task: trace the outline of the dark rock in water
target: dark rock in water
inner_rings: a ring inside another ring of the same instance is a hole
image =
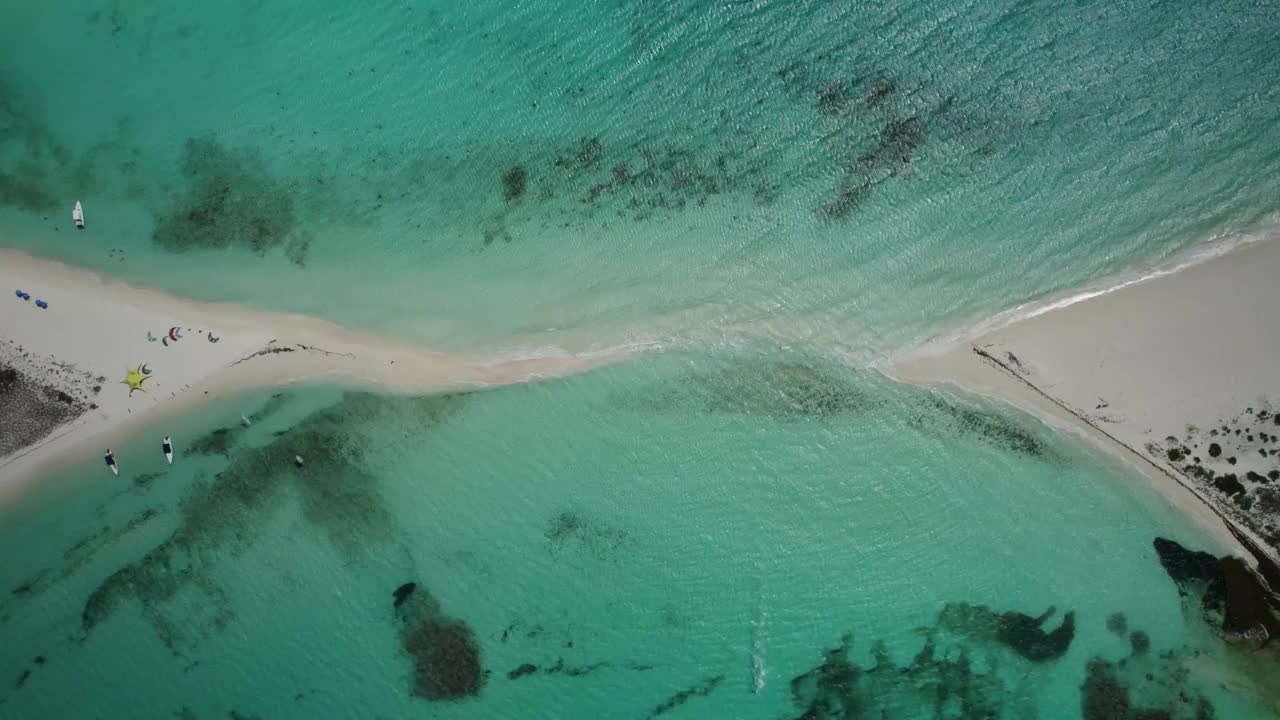
[[[1266,631],[1265,639],[1280,635],[1280,616],[1277,612],[1272,598],[1254,571],[1240,559],[1235,557],[1224,557],[1221,562],[1226,600],[1223,627],[1226,631],[1239,634],[1256,633],[1260,628]]]
[[[1106,625],[1107,629],[1112,633],[1119,636],[1124,636],[1127,632],[1127,618],[1123,612],[1115,612],[1107,618]]]
[[[44,665],[47,661],[44,656],[41,655],[34,658],[34,662],[38,665]]]
[[[401,623],[400,638],[402,649],[411,658],[413,665],[413,693],[430,701],[454,701],[477,696],[483,688],[487,675],[482,667],[480,647],[470,627],[462,621],[445,614],[435,599],[426,590],[420,589],[407,594],[396,610]]]
[[[416,588],[416,582],[407,582],[398,587],[393,593],[394,599],[394,607],[399,608],[414,591]]]
[[[998,639],[1024,657],[1035,662],[1041,662],[1061,657],[1067,650],[1074,636],[1074,612],[1067,612],[1058,628],[1049,632],[1043,631],[1042,626],[1055,611],[1051,607],[1048,611],[1036,618],[1017,612],[1007,612],[1000,615]]]
[[[570,677],[579,677],[588,675],[602,668],[610,667],[609,663],[602,662],[581,666],[574,666],[566,665],[564,659],[560,657],[554,665],[542,669],[531,663],[525,663],[507,673],[508,679],[513,680],[533,674],[540,671],[547,675],[560,674]]]
[[[866,96],[865,101],[868,108],[874,108],[881,105],[894,96],[897,91],[897,83],[892,77],[878,77],[871,85],[870,90]]]
[[[508,679],[513,680],[517,679],[521,677],[535,673],[539,670],[538,666],[529,663],[525,663],[508,672],[507,675]]]
[[[227,456],[237,440],[237,434],[232,428],[222,427],[211,431],[188,444],[185,449],[186,453],[196,455],[204,455],[219,454]]]
[[[1146,654],[1150,648],[1150,638],[1146,632],[1138,630],[1131,633],[1129,639],[1130,641],[1131,651],[1134,656],[1141,656]]]
[[[1194,676],[1185,665],[1189,658],[1185,651],[1170,650],[1159,654],[1132,656],[1114,663],[1095,656],[1086,665],[1086,676],[1081,688],[1081,720],[1212,720],[1217,716],[1213,707],[1202,695]],[[1190,651],[1196,656],[1200,651]]]
[[[601,668],[609,667],[609,663],[595,663],[583,666],[565,666],[562,659],[559,660],[555,669],[567,676],[572,677],[579,677],[587,675]],[[552,670],[547,671],[552,673]]]
[[[662,703],[651,713],[650,718],[658,717],[672,710],[693,698],[706,696],[715,690],[723,680],[723,675],[718,675],[709,678],[694,686],[677,693]]]
[[[556,515],[545,532],[545,536],[549,543],[549,549],[553,552],[573,551],[584,552],[599,559],[611,558],[630,544],[630,539],[625,531],[612,527],[601,521],[583,516],[572,510],[565,510]],[[536,637],[541,627],[528,630],[526,637]]]
[[[185,189],[173,206],[158,213],[154,219],[153,242],[172,252],[239,247],[261,255],[274,248],[283,248],[303,235],[297,227],[304,217],[296,207],[295,190],[287,180],[278,179],[269,174],[260,148],[227,147],[214,135],[188,139],[184,146],[180,166]]]
[[[22,671],[22,672],[17,679],[15,687],[20,688],[22,687],[31,675],[32,671],[29,669],[27,669]]]
[[[928,403],[951,421],[956,431],[969,435],[976,436],[992,445],[1034,457],[1045,457],[1048,451],[1045,442],[1028,428],[999,412],[982,410],[949,400],[945,400],[940,396],[929,397]]]
[[[874,186],[872,182],[865,180],[842,187],[836,197],[819,208],[817,214],[821,219],[839,221],[847,220],[868,198]]]
[[[1086,678],[1081,688],[1081,712],[1083,720],[1129,720],[1131,705],[1128,688],[1120,682],[1109,664],[1099,659],[1094,659],[1086,666]]]
[[[414,693],[429,700],[450,701],[478,695],[483,685],[485,676],[480,665],[480,649],[468,626],[456,621],[428,620],[408,628],[402,634],[402,644],[405,650],[414,660]]]
[[[819,112],[825,115],[834,117],[843,114],[854,101],[844,82],[828,82],[820,85],[817,89],[817,104]]]
[[[999,642],[1028,660],[1039,662],[1058,658],[1066,652],[1074,636],[1074,612],[1067,612],[1058,628],[1047,632],[1042,627],[1056,611],[1052,607],[1037,618],[1018,612],[997,613],[985,606],[962,603],[947,603],[938,619],[938,627],[967,635],[971,637]]]
[[[873,666],[865,668],[849,660],[852,638],[846,634],[839,647],[825,651],[820,665],[791,679],[790,690],[793,701],[800,712],[794,720],[842,720],[919,717],[971,720],[1026,716],[1022,714],[1005,714],[1020,703],[995,672],[979,672],[970,660],[968,648],[965,644],[940,647],[934,629],[928,629],[924,646],[910,663],[896,665],[882,642],[872,647]],[[955,603],[948,607],[982,607]]]
[[[528,175],[528,171],[522,166],[517,165],[511,168],[503,174],[502,179],[504,199],[509,202],[520,199],[525,193]]]
[[[1153,542],[1160,561],[1169,576],[1179,585],[1192,582],[1202,582],[1208,584],[1215,594],[1221,597],[1223,580],[1219,559],[1208,553],[1189,550],[1171,540],[1157,537]]]
[[[1170,540],[1156,537],[1154,544],[1162,565],[1178,587],[1180,595],[1185,599],[1199,601],[1207,623],[1229,633],[1267,640],[1280,634],[1280,603],[1262,578],[1241,559],[1229,556],[1219,559],[1208,553],[1188,550]]]
[[[87,596],[82,614],[81,631],[85,636],[123,607],[138,607],[161,641],[176,654],[190,656],[204,639],[225,631],[235,619],[235,609],[215,568],[226,558],[235,557],[261,539],[263,531],[286,508],[296,508],[308,529],[317,533],[353,563],[367,559],[395,538],[395,521],[380,493],[378,480],[364,464],[365,429],[375,427],[377,418],[387,414],[409,421],[415,430],[426,432],[446,421],[466,400],[460,395],[413,398],[393,398],[346,392],[339,403],[311,413],[285,435],[259,447],[248,446],[232,454],[232,461],[210,481],[189,483],[176,509],[176,527],[170,535],[131,563],[110,574]],[[298,453],[307,458],[307,473],[286,469]]]

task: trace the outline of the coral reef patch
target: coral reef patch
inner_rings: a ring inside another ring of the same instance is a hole
[[[456,701],[479,696],[486,682],[488,674],[483,667],[480,647],[471,628],[463,621],[445,613],[436,599],[417,583],[411,582],[400,586],[395,593],[394,609],[400,625],[399,636],[402,651],[410,658],[412,665],[412,693],[429,701]]]

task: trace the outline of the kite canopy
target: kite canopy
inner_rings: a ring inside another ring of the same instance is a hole
[[[129,396],[136,390],[143,390],[142,385],[145,380],[149,378],[149,375],[144,373],[142,369],[143,366],[139,366],[133,369],[129,369],[123,384],[129,385]]]

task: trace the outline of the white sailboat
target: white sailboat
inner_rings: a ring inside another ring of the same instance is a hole
[[[80,201],[76,201],[73,211],[73,219],[78,229],[85,229],[84,213]]]

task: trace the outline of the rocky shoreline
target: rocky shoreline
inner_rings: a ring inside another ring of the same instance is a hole
[[[107,378],[79,370],[74,366],[62,363],[50,356],[37,355],[6,339],[0,346],[0,457],[9,457],[18,454],[47,437],[58,428],[70,423],[97,407],[96,398]]]

